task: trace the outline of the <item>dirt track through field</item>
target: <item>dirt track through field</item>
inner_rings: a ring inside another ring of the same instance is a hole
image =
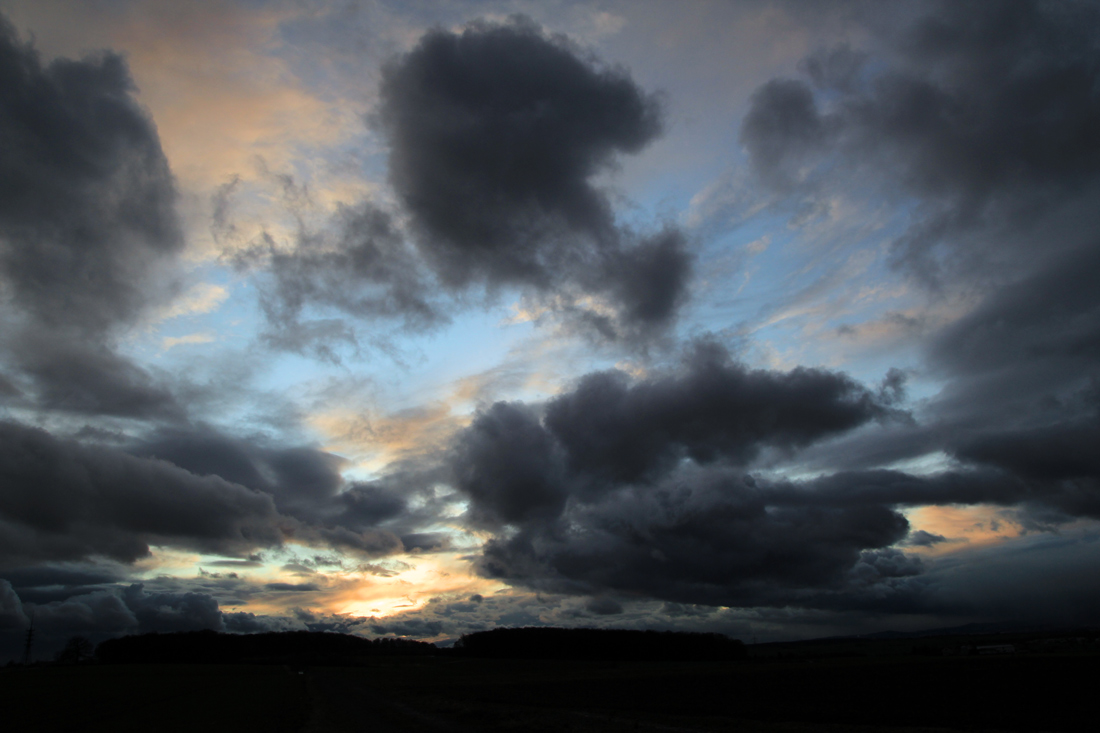
[[[310,716],[301,733],[478,733],[476,731],[410,708],[380,693],[360,676],[338,668],[319,668],[306,671],[312,708]]]

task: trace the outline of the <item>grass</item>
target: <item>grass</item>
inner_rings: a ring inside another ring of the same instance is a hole
[[[830,733],[933,730],[1092,731],[1096,724],[1091,701],[1100,657],[1092,654],[985,657],[894,657],[728,663],[613,663],[435,658],[375,658],[358,667],[319,667],[298,676],[279,666],[99,666],[10,670],[0,673],[0,703],[8,721],[28,721],[18,730],[215,730],[317,733],[358,730],[380,733],[399,731],[504,731],[557,732],[737,731],[741,733]]]
[[[193,665],[120,665],[112,666],[50,667],[6,670],[0,675],[0,708],[13,731],[147,731],[193,733],[198,730],[277,733],[299,731],[310,711],[305,679],[279,667],[240,667]]]

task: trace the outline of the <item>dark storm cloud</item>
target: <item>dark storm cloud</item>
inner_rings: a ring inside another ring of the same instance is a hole
[[[928,586],[915,581],[927,568],[893,545],[929,546],[947,538],[911,529],[901,510],[910,506],[990,504],[1010,508],[1026,526],[1051,527],[1078,517],[1100,518],[1100,482],[1084,448],[1097,431],[1094,407],[1083,410],[1079,424],[1055,426],[1044,440],[1037,433],[989,432],[954,451],[966,468],[920,476],[892,470],[841,471],[802,481],[780,481],[745,474],[764,449],[791,453],[826,439],[842,437],[876,420],[902,418],[904,430],[919,430],[908,416],[890,407],[904,397],[904,375],[893,369],[878,390],[869,390],[842,374],[801,368],[785,373],[745,369],[712,344],[693,349],[677,373],[634,381],[617,371],[589,375],[539,410],[519,403],[498,403],[480,413],[458,437],[451,458],[456,484],[470,499],[469,521],[482,526],[513,528],[489,541],[475,564],[481,574],[541,591],[599,597],[617,593],[682,603],[730,606],[793,606],[830,611],[921,609]]]
[[[20,41],[7,19],[0,18],[0,279],[8,305],[4,326],[7,358],[43,406],[54,409],[142,416],[175,411],[170,398],[150,375],[116,354],[110,346],[116,326],[133,324],[150,304],[175,294],[171,266],[183,243],[175,211],[176,190],[152,121],[133,98],[134,88],[124,59],[108,51],[79,60],[57,59],[44,66],[34,48]]]
[[[1091,3],[1016,2],[1012,3],[933,3],[912,14],[898,14],[881,5],[859,15],[871,33],[867,53],[844,46],[817,51],[799,65],[810,80],[776,79],[757,89],[740,135],[761,180],[799,207],[823,195],[864,195],[869,188],[910,205],[911,219],[893,248],[897,264],[938,293],[961,297],[975,306],[925,341],[928,372],[944,382],[943,391],[923,405],[919,424],[904,430],[860,436],[832,447],[835,465],[849,460],[843,453],[896,460],[943,451],[963,468],[924,478],[894,472],[848,471],[817,482],[835,498],[892,503],[988,503],[1017,508],[1025,525],[1048,528],[1075,517],[1098,517],[1100,481],[1094,446],[1100,437],[1095,384],[1100,341],[1100,250],[1096,233],[1100,220],[1100,105],[1100,8]]]
[[[457,441],[454,459],[456,486],[471,497],[475,514],[489,521],[503,523],[517,523],[541,517],[556,517],[563,507],[568,493],[561,458],[561,450],[533,410],[522,404],[500,402],[478,414],[472,425],[461,433]]]
[[[891,414],[867,389],[842,374],[816,369],[799,368],[787,373],[748,369],[732,360],[719,346],[701,345],[691,353],[681,373],[671,377],[645,380],[633,384],[621,371],[586,375],[574,390],[552,400],[546,408],[546,427],[564,446],[570,471],[619,482],[635,481],[665,471],[685,456],[700,464],[720,460],[746,463],[763,447],[796,448]]]
[[[381,119],[392,146],[390,165],[392,182],[411,212],[433,237],[427,252],[441,263],[442,277],[457,285],[484,278],[541,283],[553,278],[551,257],[570,256],[573,252],[542,251],[542,227],[585,232],[602,239],[612,237],[612,215],[605,197],[589,185],[589,178],[610,162],[614,153],[638,151],[660,131],[658,108],[620,71],[595,68],[560,39],[547,39],[533,23],[520,21],[501,26],[478,24],[459,34],[439,30],[428,33],[414,49],[387,70],[382,87]]]
[[[660,110],[655,98],[642,92],[622,69],[604,67],[585,57],[563,37],[548,37],[528,19],[516,18],[505,24],[474,23],[461,33],[431,30],[412,51],[393,62],[384,72],[379,121],[390,142],[390,180],[417,227],[419,248],[443,284],[451,288],[518,285],[540,295],[559,310],[570,311],[608,338],[620,338],[668,324],[684,297],[691,262],[682,234],[672,229],[646,238],[618,228],[607,195],[593,186],[590,179],[613,164],[618,154],[637,152],[660,133]],[[585,295],[606,299],[615,313],[610,317],[580,304]]]
[[[16,303],[49,327],[104,329],[119,321],[128,321],[147,303],[149,281],[166,256],[174,254],[182,245],[174,210],[176,196],[173,181],[152,122],[130,95],[134,90],[124,59],[109,52],[78,61],[59,59],[43,67],[34,49],[20,42],[9,23],[0,20],[0,134],[4,153],[0,157],[0,268]]]
[[[22,652],[23,636],[33,613],[35,633],[32,658],[48,659],[74,635],[86,636],[95,643],[113,636],[154,632],[162,633],[206,629],[221,631],[227,628],[217,600],[207,594],[191,592],[150,592],[140,583],[98,590],[47,603],[28,603],[17,595],[6,580],[0,579],[0,657],[14,658]]]
[[[600,596],[616,592],[680,602],[726,605],[794,603],[807,589],[844,587],[864,551],[885,548],[905,538],[909,525],[887,500],[828,502],[811,491],[759,482],[743,474],[762,449],[788,451],[896,414],[871,392],[840,373],[803,369],[785,373],[748,370],[711,343],[694,349],[677,373],[632,382],[620,372],[587,375],[573,390],[551,400],[541,414],[520,403],[498,403],[480,413],[456,441],[451,459],[457,485],[471,500],[470,521],[487,526],[510,525],[516,530],[488,542],[477,564],[483,574],[546,591]]]
[[[740,136],[762,181],[787,191],[797,183],[807,193],[833,185],[852,188],[873,179],[885,190],[915,195],[922,203],[910,231],[897,242],[898,259],[920,275],[933,280],[978,274],[979,268],[1032,249],[1033,242],[967,240],[961,235],[985,228],[1021,228],[1095,186],[1100,165],[1100,142],[1092,131],[1100,124],[1100,52],[1093,29],[1100,23],[1100,12],[1093,4],[1064,2],[932,3],[931,12],[899,27],[885,8],[866,19],[887,53],[878,63],[861,68],[864,55],[846,45],[813,54],[800,65],[814,85],[795,79],[772,80],[755,92]],[[1053,241],[1047,247],[1059,251],[1065,244]],[[949,256],[936,248],[945,245],[955,251]]]
[[[427,489],[435,483],[438,470],[428,466],[415,471],[394,470],[390,475],[371,482],[347,482],[340,473],[347,461],[335,455],[312,447],[279,445],[259,436],[238,439],[203,425],[185,429],[166,429],[129,448],[135,455],[167,461],[199,476],[214,476],[270,496],[281,515],[297,520],[295,538],[315,544],[325,544],[376,557],[401,550],[436,551],[447,544],[442,537],[417,531],[424,522],[431,523],[447,502]],[[423,500],[414,508],[409,502],[417,496]]]
[[[947,538],[942,535],[928,532],[924,530],[919,530],[911,532],[906,542],[907,545],[921,547],[931,547],[941,543],[948,542]]]
[[[742,123],[741,140],[748,150],[754,169],[763,180],[778,188],[786,188],[792,185],[798,172],[805,164],[804,158],[811,152],[817,152],[825,136],[824,124],[817,109],[812,91],[805,83],[795,80],[772,80],[753,93],[751,109]]]
[[[5,490],[0,494],[0,557],[5,565],[37,560],[76,560],[98,555],[129,562],[148,555],[152,542],[210,552],[234,554],[257,547],[281,544],[285,519],[278,515],[271,497],[213,476],[200,477],[161,461],[142,459],[112,449],[85,447],[76,442],[59,440],[43,430],[6,422],[0,425],[0,476]]]
[[[995,292],[977,308],[936,335],[931,350],[935,362],[954,373],[988,375],[1009,367],[1018,371],[1038,368],[1054,372],[1053,377],[1063,376],[1056,371],[1073,370],[1082,376],[1097,375],[1094,366],[1100,353],[1100,296],[1095,285],[1100,275],[1100,240],[1090,231],[1077,252],[1058,258],[1035,273]]]
[[[442,622],[413,618],[411,619],[401,619],[393,621],[379,621],[370,624],[370,628],[373,633],[381,635],[392,635],[402,637],[408,637],[417,639],[436,636],[443,632],[443,626]]]
[[[10,583],[23,602],[39,604],[64,600],[76,595],[82,595],[104,589],[126,578],[122,568],[99,565],[95,566],[87,566],[79,564],[65,564],[63,565],[36,565],[20,567],[7,567],[0,571],[0,576]]]
[[[34,387],[35,403],[42,408],[92,416],[107,415],[124,417],[173,419],[182,416],[183,410],[162,380],[102,343],[93,343],[74,338],[58,338],[55,333],[29,332],[10,338],[9,345],[15,353],[10,357]]]
[[[882,405],[871,392],[843,374],[800,368],[787,373],[751,370],[735,362],[719,346],[704,343],[697,345],[676,374],[633,382],[619,371],[586,375],[573,390],[554,398],[545,406],[544,416],[522,403],[497,403],[479,413],[473,423],[457,437],[451,461],[457,487],[472,499],[472,514],[480,521],[510,524],[557,517],[570,496],[593,496],[622,484],[659,479],[687,458],[698,465],[719,462],[744,466],[764,448],[790,450],[898,413]]]
[[[996,614],[1004,611],[968,592],[951,568],[968,560],[947,558],[928,563],[893,546],[928,546],[951,540],[925,531],[911,532],[900,508],[932,505],[995,504],[1017,508],[1017,519],[1038,526],[1041,517],[1058,523],[1072,516],[1099,517],[1096,485],[1029,483],[999,471],[969,471],[919,477],[889,470],[832,475],[805,482],[772,482],[740,475],[726,468],[678,469],[658,484],[633,484],[606,492],[598,501],[570,501],[557,522],[528,522],[512,535],[490,540],[476,565],[483,574],[544,592],[583,595],[613,593],[682,603],[744,607],[791,607],[833,612],[867,612],[949,614]],[[1043,604],[1016,597],[1008,605],[1022,618],[1039,618]],[[1001,587],[997,603],[1006,603],[1006,589]]]
[[[766,491],[728,473],[704,474],[681,473],[660,484],[621,489],[593,503],[572,503],[558,524],[530,525],[514,536],[489,542],[479,563],[481,573],[545,591],[589,594],[612,591],[677,602],[727,606],[798,605],[820,590],[844,590],[864,550],[891,546],[905,537],[909,525],[900,513],[879,505],[835,507],[773,503]]]

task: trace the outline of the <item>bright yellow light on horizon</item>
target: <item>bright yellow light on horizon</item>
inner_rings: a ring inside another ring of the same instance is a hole
[[[475,594],[490,595],[504,588],[504,584],[476,576],[471,572],[468,561],[457,555],[406,557],[404,561],[413,566],[408,570],[389,577],[372,577],[360,583],[351,584],[338,596],[330,600],[331,612],[356,616],[386,617],[422,608],[433,597],[446,595],[457,599]]]

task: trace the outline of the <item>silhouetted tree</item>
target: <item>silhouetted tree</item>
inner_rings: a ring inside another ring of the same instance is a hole
[[[461,656],[501,658],[519,658],[677,661],[729,661],[746,658],[748,652],[742,642],[717,633],[681,632],[641,630],[537,627],[501,628],[465,635],[455,645],[455,653]]]
[[[438,651],[434,645],[424,642],[398,638],[377,638],[373,640],[346,634],[302,631],[249,634],[225,634],[207,630],[161,634],[154,633],[109,639],[100,644],[97,650],[97,659],[107,663],[310,663],[350,663],[363,657],[382,656],[410,656],[434,654]]]
[[[56,656],[56,661],[60,663],[73,664],[92,658],[94,651],[94,646],[87,638],[79,636],[74,636],[68,640],[65,646]]]

